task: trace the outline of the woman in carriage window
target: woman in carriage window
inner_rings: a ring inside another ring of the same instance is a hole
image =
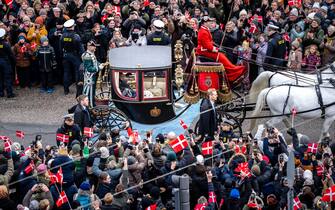
[[[120,73],[119,86],[121,92],[123,96],[133,98],[137,97],[136,96],[136,90],[135,92],[129,84],[128,85],[127,76],[129,79],[129,74],[126,74]]]

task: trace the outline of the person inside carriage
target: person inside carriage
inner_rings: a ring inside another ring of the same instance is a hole
[[[202,56],[223,64],[224,67],[230,84],[232,84],[238,79],[245,73],[246,69],[244,66],[237,66],[231,63],[231,61],[227,58],[225,54],[220,52],[218,48],[214,46],[213,38],[211,34],[210,29],[213,24],[214,21],[215,23],[215,19],[208,16],[204,16],[202,20],[202,24],[199,30],[198,35],[198,45],[196,49],[196,55],[198,56]]]

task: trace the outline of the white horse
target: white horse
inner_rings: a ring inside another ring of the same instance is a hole
[[[259,93],[264,89],[270,87],[286,84],[293,84],[298,85],[307,86],[320,83],[319,82],[316,74],[306,74],[297,72],[289,71],[277,71],[279,72],[264,71],[259,75],[253,83],[251,88],[249,92],[249,103],[255,103],[257,99]],[[321,77],[323,82],[330,78],[335,78],[335,74],[331,68],[331,66],[335,67],[335,62],[331,64],[326,69],[320,72]]]
[[[305,119],[314,119],[320,117],[324,117],[324,121],[321,136],[320,138],[328,134],[328,130],[335,119],[335,88],[330,86],[326,86],[320,85],[320,90],[322,97],[324,106],[326,106],[324,116],[322,116],[322,113],[316,91],[315,86],[298,86],[282,85],[280,86],[267,88],[261,91],[258,97],[255,109],[252,116],[257,117],[261,112],[266,103],[270,111],[272,116],[273,115],[290,114],[293,107],[295,107],[298,112],[302,112],[319,108],[318,110],[297,114],[301,117]],[[274,125],[288,118],[287,116],[278,116],[270,119],[267,123],[270,125]],[[251,130],[255,127],[256,123],[256,119],[251,119]],[[286,127],[290,123],[285,123]]]

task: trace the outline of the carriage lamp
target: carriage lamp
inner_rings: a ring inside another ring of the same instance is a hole
[[[180,62],[183,58],[183,45],[181,40],[178,40],[175,45],[174,51],[174,55],[176,62]]]
[[[183,77],[184,75],[183,70],[180,64],[178,64],[175,70],[175,81],[178,88],[179,89],[184,82]]]

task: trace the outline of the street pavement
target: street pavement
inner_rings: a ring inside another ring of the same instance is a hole
[[[62,116],[66,114],[68,109],[76,103],[74,91],[74,87],[71,88],[71,93],[66,96],[63,93],[63,88],[57,85],[56,90],[53,94],[42,93],[41,94],[37,88],[19,90],[15,91],[20,95],[15,99],[0,98],[0,135],[6,135],[10,137],[15,141],[19,141],[26,146],[30,144],[37,134],[42,134],[44,145],[50,144],[52,145],[56,144],[55,136],[57,128],[62,124]],[[183,133],[183,130],[179,124],[179,119],[183,119],[186,124],[191,125],[195,118],[199,117],[199,104],[191,106],[180,118],[175,120],[156,125],[145,125],[134,122],[132,123],[133,127],[139,131],[140,135],[145,136],[146,131],[153,130],[154,136],[160,133],[166,133],[173,131],[178,134]],[[304,120],[298,118],[295,121],[297,131],[306,134],[313,140],[317,141],[319,138],[323,120],[322,119]],[[25,137],[23,140],[15,137],[15,130],[21,130],[25,132]],[[249,127],[249,120],[246,120],[242,125],[244,133]],[[283,124],[279,124],[277,127],[285,134],[286,130]],[[331,137],[334,137],[334,126],[333,124],[330,130]],[[263,119],[258,121],[263,124],[267,119]],[[268,114],[266,111],[261,114]],[[290,141],[289,136],[286,140]]]

